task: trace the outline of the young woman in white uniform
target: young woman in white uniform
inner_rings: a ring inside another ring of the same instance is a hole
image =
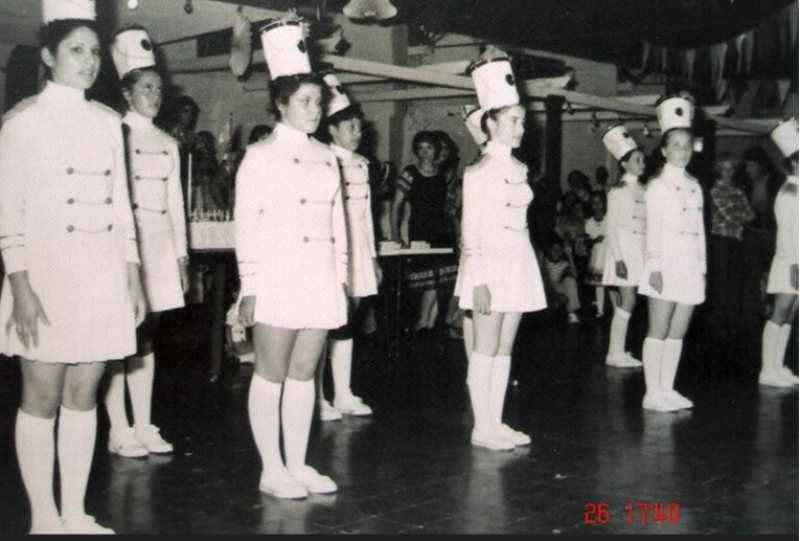
[[[173,446],[162,438],[159,429],[150,422],[155,366],[153,343],[161,312],[184,307],[184,294],[188,285],[187,274],[188,263],[185,219],[180,174],[180,158],[176,141],[153,124],[162,104],[162,78],[156,69],[152,42],[145,28],[134,26],[118,32],[112,45],[112,56],[117,68],[128,110],[124,118],[129,183],[138,236],[143,278],[149,313],[139,332],[139,355],[109,365],[110,382],[105,401],[111,424],[109,450],[122,456],[134,457],[173,452]],[[135,429],[129,425],[125,404],[126,380],[133,409]]]
[[[672,97],[661,102],[656,110],[662,131],[661,152],[667,161],[660,173],[648,183],[645,197],[647,221],[646,260],[639,292],[649,298],[649,326],[642,353],[647,391],[643,401],[643,409],[666,412],[694,407],[691,401],[674,390],[674,383],[680,361],[684,339],[695,307],[705,301],[706,277],[706,237],[703,216],[703,193],[698,181],[687,173],[686,168],[692,159],[694,147],[691,125],[694,110],[691,102],[683,97]]]
[[[368,164],[367,159],[356,153],[361,143],[363,118],[360,108],[351,103],[335,75],[329,73],[324,79],[332,94],[327,109],[326,127],[331,140],[330,147],[336,155],[342,179],[348,238],[348,271],[347,292],[350,306],[348,324],[332,332],[329,340],[335,396],[333,407],[324,397],[323,389],[324,353],[320,362],[319,373],[317,378],[321,417],[323,421],[340,420],[342,415],[367,416],[372,414],[372,409],[351,392],[351,381],[354,341],[361,302],[364,298],[376,295],[381,276],[378,262],[374,232]]]
[[[108,359],[121,359],[136,352],[136,325],[142,322],[146,309],[139,273],[136,233],[128,195],[120,116],[104,106],[86,100],[84,92],[93,86],[100,68],[100,46],[94,24],[94,1],[45,0],[42,57],[50,75],[42,93],[21,103],[5,117],[0,135],[0,248],[7,273],[0,302],[0,353],[20,357],[23,381],[23,397],[16,424],[16,448],[22,476],[32,509],[32,534],[83,534],[112,533],[85,513],[84,500],[95,448],[97,390]],[[57,452],[60,467],[61,517],[56,506],[53,491],[54,460]],[[56,452],[54,425],[58,414],[58,443]]]
[[[485,111],[482,124],[489,138],[483,157],[465,171],[462,229],[465,262],[459,282],[460,307],[474,312],[474,348],[469,362],[468,382],[475,421],[471,439],[473,445],[495,450],[511,450],[516,445],[527,445],[531,441],[528,436],[502,423],[502,413],[508,384],[513,344],[523,312],[542,310],[546,305],[542,279],[530,240],[527,224],[527,210],[534,196],[527,180],[527,167],[512,156],[512,150],[520,146],[525,127],[525,109],[520,103],[509,59],[505,57],[485,59],[471,67],[471,74],[475,81],[481,108]]]
[[[280,119],[269,139],[249,147],[237,175],[236,250],[242,284],[240,313],[243,324],[254,327],[256,363],[249,399],[250,422],[264,467],[259,488],[280,498],[303,498],[309,493],[333,493],[337,488],[334,481],[306,465],[306,453],[315,402],[314,375],[330,329],[341,328],[347,321],[347,236],[337,157],[330,148],[310,137],[316,131],[323,116],[323,80],[311,72],[299,21],[281,20],[265,26],[261,35],[271,76],[271,99]],[[281,427],[287,464],[282,461],[279,443]]]
[[[646,221],[645,192],[640,180],[645,170],[645,158],[644,153],[624,126],[617,124],[609,128],[603,136],[603,142],[608,150],[617,160],[624,173],[619,183],[608,192],[608,214],[606,220],[608,247],[603,274],[603,285],[619,288],[620,294],[619,305],[615,307],[611,328],[606,364],[613,367],[626,368],[642,367],[642,363],[625,350],[629,322],[637,301],[637,291],[643,271],[645,255]]]
[[[772,139],[786,158],[787,164],[790,174],[779,192],[774,205],[774,210],[778,228],[775,256],[770,271],[767,292],[775,295],[774,305],[772,315],[765,325],[762,344],[762,366],[759,378],[759,384],[780,387],[789,387],[798,385],[798,377],[783,363],[798,305],[798,121],[794,118],[779,125],[772,133]]]

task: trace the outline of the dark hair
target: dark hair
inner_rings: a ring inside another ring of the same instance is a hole
[[[742,155],[742,162],[751,162],[755,163],[766,173],[771,173],[773,168],[772,166],[772,162],[767,151],[760,147],[751,147],[744,151]]]
[[[287,76],[280,76],[270,82],[270,98],[273,111],[280,120],[281,116],[279,105],[288,105],[291,98],[303,85],[307,84],[316,85],[321,89],[323,97],[323,102],[325,102],[329,91],[322,78],[317,73],[306,73]]]
[[[438,159],[441,149],[441,144],[440,140],[433,132],[424,130],[417,133],[412,140],[412,151],[416,156],[419,148],[423,143],[427,143],[433,146],[435,154],[434,155],[434,159]]]
[[[598,166],[595,171],[595,178],[600,182],[604,184],[609,180],[610,176],[608,169],[604,166]],[[602,181],[601,179],[602,176]]]
[[[433,133],[439,140],[440,145],[443,150],[446,146],[449,152],[447,159],[447,163],[442,163],[442,168],[446,170],[452,170],[457,168],[460,161],[459,150],[458,146],[452,138],[445,131],[438,130],[433,132]]]
[[[363,120],[364,116],[359,106],[352,103],[351,105],[342,110],[341,110],[326,118],[326,125],[329,127],[337,127],[340,123],[352,120],[357,118]]]
[[[55,55],[60,44],[76,30],[82,28],[86,28],[93,31],[97,35],[99,35],[98,27],[95,21],[80,19],[66,19],[53,21],[42,27],[40,41],[42,47],[47,49],[51,54]]]
[[[569,172],[567,176],[567,183],[569,184],[574,181],[580,183],[580,188],[584,188],[588,189],[591,184],[588,177],[581,171],[576,169]]]
[[[259,141],[263,137],[272,133],[272,128],[264,124],[258,124],[252,128],[249,135],[248,144],[253,144]]]
[[[123,92],[130,92],[145,73],[153,73],[161,77],[160,72],[154,67],[147,67],[133,70],[127,73],[121,80],[121,88]]]

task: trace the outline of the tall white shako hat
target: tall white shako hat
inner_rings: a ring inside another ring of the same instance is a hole
[[[486,111],[520,104],[520,97],[517,89],[515,77],[513,73],[511,62],[507,55],[498,49],[491,48],[486,51],[482,59],[471,65],[467,70],[474,82],[481,109]]]
[[[330,117],[337,113],[346,109],[352,105],[351,101],[345,93],[343,87],[334,73],[329,73],[322,77],[329,88],[331,93],[331,97],[328,103],[327,110],[327,116]]]
[[[95,0],[42,0],[43,14],[43,20],[44,24],[59,20],[68,20],[72,19],[81,20],[88,20],[92,21],[96,20],[96,4]]]
[[[784,156],[788,158],[797,153],[799,149],[798,138],[798,120],[794,117],[779,124],[771,133],[771,139],[778,147]]]
[[[488,136],[482,131],[481,122],[484,111],[479,107],[472,105],[467,105],[462,107],[462,117],[468,131],[478,146],[481,147],[488,141]]]
[[[681,96],[675,96],[662,99],[657,106],[657,115],[662,134],[672,129],[682,128],[687,129],[691,129],[695,110],[693,104],[687,97]]]
[[[311,73],[311,67],[304,35],[303,21],[295,13],[281,19],[274,20],[262,27],[260,33],[269,73],[272,80],[282,76],[287,76]]]
[[[138,69],[148,68],[156,66],[156,59],[153,44],[147,31],[142,28],[132,28],[121,31],[117,34],[111,47],[112,58],[117,70],[120,79],[122,79],[129,73]]]
[[[618,161],[626,156],[633,151],[640,148],[630,133],[622,123],[618,123],[609,127],[602,136],[602,141],[606,148],[614,157]]]

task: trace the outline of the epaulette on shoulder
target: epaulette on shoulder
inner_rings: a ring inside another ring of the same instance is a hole
[[[482,154],[478,156],[467,166],[466,170],[477,170],[485,166],[492,158],[487,154]]]
[[[252,149],[263,148],[271,145],[275,142],[276,138],[276,134],[273,132],[266,138],[255,142],[247,146],[247,150]]]
[[[112,117],[116,120],[122,121],[122,116],[117,111],[110,107],[104,104],[94,100],[89,101],[89,103],[100,111]]]
[[[34,96],[22,100],[10,110],[3,115],[2,119],[2,123],[6,124],[27,111],[37,103],[38,96]]]

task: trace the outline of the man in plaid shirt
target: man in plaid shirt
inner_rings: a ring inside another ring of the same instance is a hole
[[[711,191],[712,227],[711,231],[712,239],[711,245],[713,261],[713,294],[714,316],[717,323],[731,323],[740,315],[743,280],[743,266],[744,254],[742,241],[744,225],[755,218],[755,213],[743,190],[736,186],[733,181],[738,163],[736,158],[730,154],[721,154],[716,165],[716,173],[717,179]]]

